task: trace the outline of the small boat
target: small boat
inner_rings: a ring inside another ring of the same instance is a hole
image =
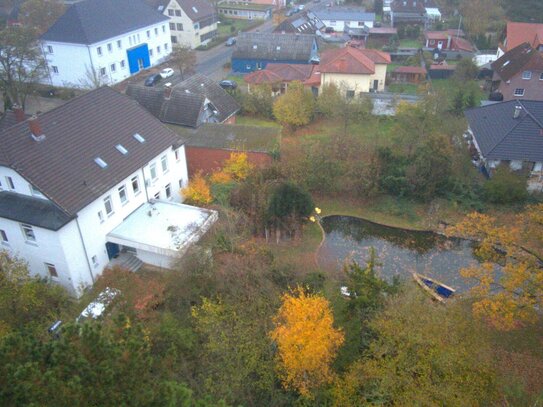
[[[413,277],[416,282],[425,290],[436,300],[442,303],[447,299],[451,297],[455,294],[456,290],[442,283],[431,278],[417,273],[413,273]]]

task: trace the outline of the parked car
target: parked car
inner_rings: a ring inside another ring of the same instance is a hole
[[[219,82],[219,85],[224,89],[235,89],[237,88],[237,84],[235,81],[231,80],[223,80]]]
[[[236,44],[236,37],[232,37],[228,38],[226,42],[225,41],[225,46],[232,46]]]
[[[151,87],[157,84],[162,79],[161,75],[157,73],[158,74],[153,74],[148,77],[147,78],[144,83],[145,86],[147,86]]]
[[[299,10],[297,11],[303,11],[305,7],[305,5],[301,4],[302,5],[298,5],[297,9]]]
[[[174,74],[174,70],[171,68],[164,68],[160,73],[161,78],[165,79],[173,75]]]
[[[285,17],[289,17],[297,13],[298,11],[298,9],[296,8],[292,8],[287,11],[285,15],[287,16]]]

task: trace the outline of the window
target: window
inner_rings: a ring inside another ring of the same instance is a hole
[[[353,98],[355,95],[355,91],[353,90],[350,90],[346,91],[346,97],[349,98]]]
[[[181,158],[179,149],[176,149],[175,151],[174,149],[174,153],[176,161],[180,161],[180,157]]]
[[[141,42],[140,35],[141,34],[137,33],[137,43],[140,43]]]
[[[53,73],[57,74],[59,73],[58,66],[51,66],[51,68],[53,72]]]
[[[330,25],[333,26],[337,25],[336,24],[336,21],[332,21],[334,20],[330,21]]]
[[[8,238],[6,232],[4,230],[0,230],[0,236],[2,240],[2,243],[8,243]]]
[[[167,199],[170,199],[171,197],[171,185],[169,184],[167,184],[165,188],[165,194]]]
[[[183,180],[184,179],[180,179],[179,182],[179,188],[183,188],[184,185]]]
[[[134,195],[138,195],[140,191],[139,184],[139,180],[138,176],[136,176],[131,179],[131,183],[134,194]]]
[[[97,54],[100,56],[102,56],[102,49],[101,47],[97,47]]]
[[[58,278],[58,274],[56,268],[53,264],[48,263],[44,263],[49,274],[51,278]]]
[[[173,9],[168,9],[168,15],[170,16],[174,16],[174,12],[175,13]]]
[[[165,33],[166,31],[166,26],[164,25],[162,25],[162,32]]]
[[[6,176],[6,181],[9,188],[9,189],[14,190],[15,188],[14,183],[12,178],[8,176]]]
[[[95,255],[93,256],[92,257],[92,263],[95,268],[99,265],[97,256]]]
[[[110,68],[111,72],[115,72],[116,70],[116,64],[114,63],[112,64],[111,64]]]
[[[168,49],[168,44],[166,43],[165,42],[164,47],[165,51],[169,50]]]
[[[154,32],[157,37],[158,35],[158,28],[154,28]]]
[[[122,40],[117,40],[117,47],[120,49],[122,49]]]
[[[107,164],[102,158],[98,157],[97,156],[94,160],[96,164],[102,168],[102,169],[107,168]]]
[[[53,52],[53,47],[49,45],[48,44],[47,49],[48,53],[52,54]]]
[[[118,143],[115,147],[121,154],[125,155],[129,152],[128,151],[123,145],[119,144]]]
[[[194,27],[195,30],[199,30],[200,26],[199,28],[199,23],[195,23],[193,27]]]
[[[159,46],[158,45],[156,49],[158,54],[162,53],[161,52],[161,47]]]
[[[147,38],[151,38],[151,34],[150,30],[147,30],[146,33]]]
[[[160,199],[160,193],[158,192],[154,195],[154,199],[156,199],[156,200]]]
[[[158,179],[157,178],[156,164],[154,163],[150,165],[150,170],[151,178],[154,180]]]
[[[110,52],[112,52],[112,45],[113,44],[109,43],[107,45],[107,50]]]
[[[171,36],[171,41],[174,45],[175,44],[177,43],[177,37],[175,36]]]
[[[152,57],[153,57],[153,49],[149,49],[149,56]]]
[[[103,210],[99,210],[97,214],[99,219],[100,223],[103,223],[105,220],[104,215],[102,211]]]
[[[172,31],[176,30],[175,29],[175,25],[176,27],[175,23],[169,23],[170,29]]]
[[[106,76],[106,68],[100,68],[100,75],[102,76]]]
[[[524,96],[524,88],[516,88],[514,92],[514,95],[517,96]]]
[[[543,71],[540,75],[539,80],[543,80]]]
[[[129,36],[129,45],[132,46],[132,38],[133,37]]]
[[[530,71],[523,71],[522,75],[522,79],[529,80],[530,80],[532,76],[532,72]]]
[[[0,183],[0,191],[3,190],[1,182]]]
[[[163,173],[166,173],[168,170],[168,165],[167,156],[165,155],[161,157],[161,164]]]
[[[133,135],[134,139],[136,139],[138,142],[143,143],[145,142],[145,139],[139,134],[137,133]]]
[[[124,185],[118,188],[118,190],[120,199],[122,204],[126,204],[128,202],[128,198],[126,192],[126,186]]]
[[[31,194],[34,195],[35,195],[43,197],[43,195],[34,185],[30,184],[29,183]]]
[[[183,31],[183,25],[182,23],[178,23],[176,24],[177,30],[178,31]]]
[[[175,16],[181,16],[181,10],[175,10]]]
[[[25,239],[28,242],[36,242],[36,239],[35,234],[31,225],[25,224],[21,224],[22,231]]]
[[[104,198],[104,204],[106,212],[107,215],[110,216],[114,213],[111,198],[112,197],[108,196]]]
[[[120,64],[121,68],[125,68],[125,60],[121,60]]]

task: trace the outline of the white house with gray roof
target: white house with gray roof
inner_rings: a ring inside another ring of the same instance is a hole
[[[314,15],[323,23],[325,27],[334,29],[337,32],[343,32],[349,29],[356,29],[365,27],[372,28],[375,20],[375,13],[367,12],[363,9],[343,7],[328,7],[322,9],[313,11]]]
[[[42,49],[48,65],[48,76],[42,81],[53,86],[60,86],[90,88],[105,84],[115,84],[145,69],[161,63],[171,52],[171,39],[168,18],[152,8],[142,0],[84,0],[70,6],[64,14],[40,37]]]
[[[26,260],[32,273],[62,285],[75,294],[93,283],[106,267],[116,263],[134,270],[144,262],[165,269],[208,229],[217,217],[216,212],[183,205],[180,190],[188,181],[184,144],[180,137],[129,98],[107,87],[102,87],[41,115],[27,120],[21,114],[19,123],[0,132],[0,247]]]

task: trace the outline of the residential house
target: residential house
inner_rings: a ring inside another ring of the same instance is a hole
[[[389,54],[375,49],[359,49],[351,47],[346,47],[339,49],[329,49],[323,52],[321,56],[321,62],[318,68],[321,80],[320,86],[333,84],[344,90],[347,97],[353,97],[357,94],[369,92],[373,92],[384,91],[385,85],[387,66],[391,61]]]
[[[280,23],[276,27],[273,32],[285,34],[285,33],[304,34],[314,34],[318,31],[324,28],[324,24],[317,18],[313,12],[308,12],[306,13],[298,14],[284,20]]]
[[[433,63],[428,70],[428,76],[432,79],[447,79],[451,77],[454,73],[457,65],[450,65],[445,61],[437,63]]]
[[[527,43],[523,43],[507,52],[491,64],[493,72],[491,92],[500,92],[503,96],[503,100],[507,101],[521,98],[528,100],[543,100],[543,55]]]
[[[136,268],[143,262],[166,268],[215,221],[216,213],[180,204],[179,188],[185,186],[188,180],[184,145],[180,137],[127,97],[108,87],[101,87],[50,111],[15,124],[0,133],[0,243],[5,250],[26,260],[32,273],[62,285],[75,294],[79,294],[84,287],[91,285],[112,260],[119,262],[126,260]]]
[[[193,127],[198,127],[204,123],[235,123],[235,117],[240,107],[233,97],[220,87],[216,82],[204,75],[196,74],[179,83],[162,87],[148,87],[140,85],[132,84],[127,87],[126,94],[135,100],[155,117],[164,123]]]
[[[217,25],[218,19],[216,11],[212,4],[205,0],[148,0],[153,7],[158,11],[169,18],[169,25],[171,36],[171,42],[173,46],[178,45],[188,46],[194,48],[207,44],[217,35],[218,31]]]
[[[405,83],[411,83],[418,84],[426,80],[427,72],[425,68],[420,66],[398,66],[390,75],[392,82]]]
[[[265,4],[244,3],[232,2],[224,2],[217,4],[218,14],[227,18],[253,20],[266,20],[271,19],[274,7],[273,5]]]
[[[394,28],[400,25],[411,25],[415,24],[424,26],[425,28],[428,23],[428,18],[425,6],[425,0],[395,0],[390,4],[391,9],[390,14],[391,24]]]
[[[374,27],[369,29],[368,40],[375,44],[370,48],[380,48],[384,46],[389,45],[391,39],[397,36],[397,29],[393,27]]]
[[[265,69],[255,71],[244,76],[244,80],[248,85],[248,92],[251,92],[251,86],[256,86],[264,84],[271,85],[273,94],[275,95],[285,93],[290,82],[296,81],[305,82],[311,76],[314,65],[286,64],[269,63]]]
[[[543,52],[543,24],[512,22],[507,22],[505,39],[498,49],[497,56],[501,57],[504,53],[513,49],[525,42],[526,42],[536,49]]]
[[[300,34],[284,34],[251,32],[238,35],[236,44],[231,59],[232,71],[240,73],[245,73],[252,72],[258,69],[264,69],[270,63],[302,64],[319,63],[317,40],[314,35]]]
[[[210,174],[223,166],[233,152],[244,152],[247,156],[249,162],[258,168],[269,166],[273,160],[273,152],[277,150],[280,128],[240,125],[227,125],[208,123],[195,129],[172,125],[168,126],[185,141],[189,178],[198,173]]]
[[[465,52],[470,53],[474,52],[474,48],[470,42],[464,38],[462,30],[448,30],[446,31],[427,31],[424,33],[425,43],[424,48],[432,50],[437,49],[440,51]]]
[[[543,183],[543,101],[513,100],[507,102],[491,104],[486,106],[467,110],[465,114],[469,125],[468,132],[470,136],[474,161],[480,168],[482,172],[490,176],[499,165],[508,165],[512,170],[519,171],[524,170],[529,176],[529,189],[541,191]]]
[[[143,69],[158,65],[171,53],[171,42],[168,18],[155,10],[141,0],[84,0],[70,6],[67,10],[40,39],[43,52],[47,60],[48,75],[43,82],[56,86],[82,87],[86,88],[95,87],[100,84],[115,84],[137,73]]]
[[[347,32],[351,30],[355,33],[364,28],[369,28],[373,27],[375,20],[375,13],[369,12],[365,12],[365,9],[358,8],[336,7],[329,7],[314,11],[315,16],[323,23],[326,28],[330,28],[337,32]]]

